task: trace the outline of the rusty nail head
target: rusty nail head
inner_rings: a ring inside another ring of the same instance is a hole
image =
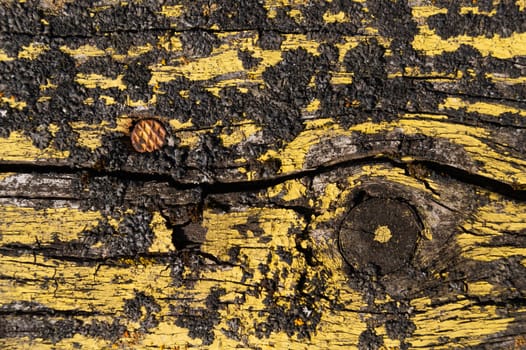
[[[152,152],[161,148],[164,144],[166,136],[166,130],[159,120],[151,119],[142,119],[136,123],[131,133],[131,142],[133,147],[136,151],[141,153],[148,152]]]

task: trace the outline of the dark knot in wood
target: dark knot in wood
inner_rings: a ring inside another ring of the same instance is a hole
[[[340,250],[344,258],[353,268],[360,270],[371,264],[378,268],[380,274],[384,275],[401,269],[409,263],[413,256],[417,239],[421,230],[420,220],[410,205],[400,200],[377,198],[371,198],[355,206],[345,218],[339,233],[339,240]]]

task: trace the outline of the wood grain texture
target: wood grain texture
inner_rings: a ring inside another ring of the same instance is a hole
[[[169,2],[147,1],[0,1],[0,343],[3,348],[69,349],[304,348],[414,349],[485,348],[521,349],[526,347],[526,27],[524,1],[386,1],[191,1]],[[130,132],[138,120],[155,117],[168,131],[164,147],[151,153],[137,153],[130,143]]]

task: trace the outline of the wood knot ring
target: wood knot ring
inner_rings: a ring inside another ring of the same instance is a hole
[[[137,121],[131,133],[131,142],[133,147],[136,151],[141,153],[152,152],[161,148],[164,144],[166,136],[166,130],[160,122],[154,119],[145,119]]]
[[[400,270],[410,262],[414,253],[418,236],[421,231],[421,223],[414,209],[407,203],[399,200],[379,198],[371,198],[353,207],[344,219],[339,234],[339,240],[340,250],[347,263],[356,269],[360,270],[371,264],[379,269],[379,273],[383,275]]]

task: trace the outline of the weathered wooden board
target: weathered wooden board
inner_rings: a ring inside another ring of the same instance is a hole
[[[526,344],[526,7],[525,1],[289,1],[58,1],[6,1],[0,1],[0,343],[3,349],[135,348],[358,348],[362,349],[453,348],[525,348]],[[130,129],[143,117],[162,121],[169,135],[162,150],[138,154],[130,144]]]

